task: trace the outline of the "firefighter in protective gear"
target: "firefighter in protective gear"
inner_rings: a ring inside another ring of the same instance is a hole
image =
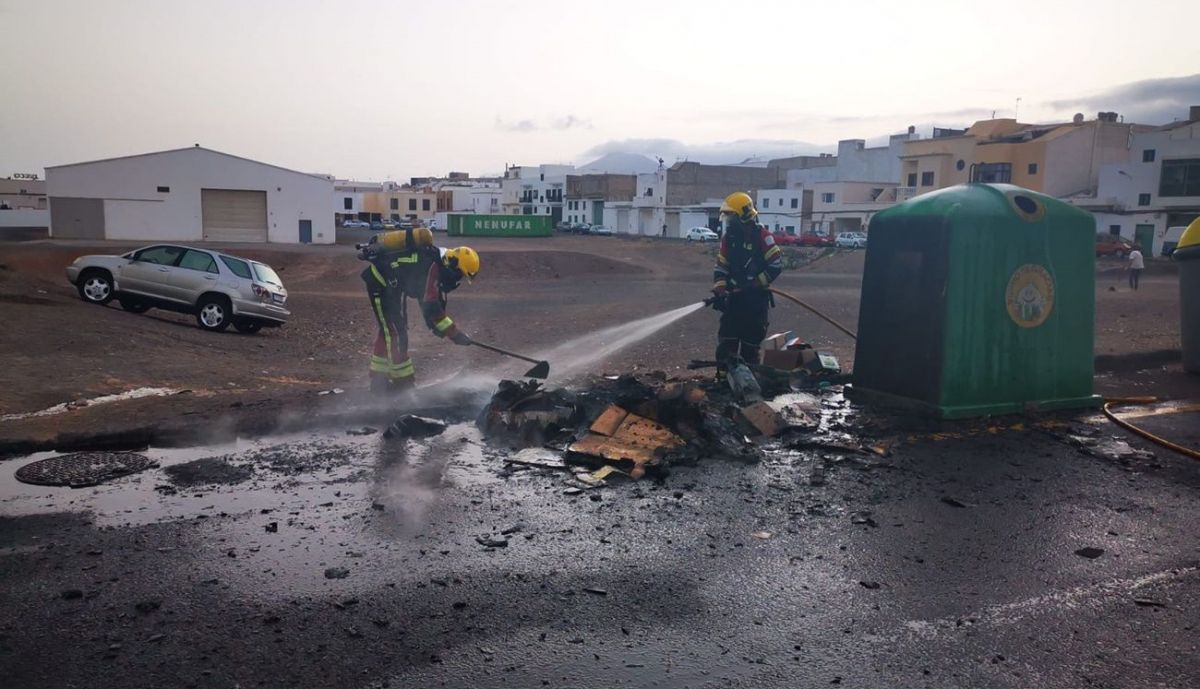
[[[729,369],[739,361],[758,364],[761,344],[767,333],[772,298],[768,288],[782,271],[782,252],[769,232],[757,224],[757,213],[750,195],[737,191],[726,198],[721,208],[721,216],[724,227],[713,276],[714,307],[721,311],[716,354],[718,380],[724,380]]]
[[[370,361],[371,390],[378,392],[404,390],[415,386],[415,369],[408,353],[407,322],[408,298],[416,298],[425,322],[436,335],[462,345],[472,344],[470,338],[457,327],[445,311],[447,294],[457,288],[464,277],[469,280],[478,272],[480,265],[478,254],[468,247],[445,250],[434,247],[431,234],[425,227],[387,233],[373,238],[368,244],[359,245],[359,258],[370,262],[362,274],[378,330]]]

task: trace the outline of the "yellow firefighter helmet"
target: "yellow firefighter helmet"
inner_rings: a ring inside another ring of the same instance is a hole
[[[475,250],[465,246],[448,249],[443,259],[445,264],[449,267],[459,269],[469,282],[478,272],[481,264],[479,256]]]
[[[727,213],[735,216],[741,220],[747,222],[757,217],[757,213],[752,198],[746,192],[735,192],[726,197],[719,211],[723,214]]]

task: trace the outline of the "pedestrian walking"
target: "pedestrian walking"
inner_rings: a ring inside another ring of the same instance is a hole
[[[1133,248],[1128,255],[1129,285],[1132,290],[1139,290],[1140,275],[1145,268],[1144,259],[1140,245],[1135,244]]]

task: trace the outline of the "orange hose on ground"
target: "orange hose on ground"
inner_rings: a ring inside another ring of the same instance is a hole
[[[769,291],[779,296],[789,300],[804,308],[838,329],[853,339],[857,339],[856,334],[832,318],[805,302],[783,291],[770,286]]]
[[[1153,434],[1117,417],[1110,409],[1113,405],[1148,404],[1155,402],[1158,398],[1150,397],[1132,397],[1128,398],[1108,398],[1103,406],[1103,412],[1108,419],[1120,427],[1132,433],[1163,447],[1193,459],[1200,460],[1200,452],[1177,444]]]

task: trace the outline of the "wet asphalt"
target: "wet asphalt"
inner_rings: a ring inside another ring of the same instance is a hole
[[[612,480],[597,490],[569,491],[563,471],[508,465],[468,422],[427,441],[390,440],[338,429],[197,448],[147,450],[162,466],[89,489],[41,488],[12,480],[21,459],[0,464],[0,675],[12,687],[1192,687],[1200,685],[1200,464],[1131,440],[1155,456],[1118,459],[1083,454],[1056,430],[1006,423],[955,427],[941,435],[904,432],[888,457],[822,449],[773,450],[758,464],[715,459],[674,468],[663,481]],[[1194,416],[1154,417],[1159,430],[1196,429]],[[1096,418],[1073,425],[1105,437],[1121,432]]]

